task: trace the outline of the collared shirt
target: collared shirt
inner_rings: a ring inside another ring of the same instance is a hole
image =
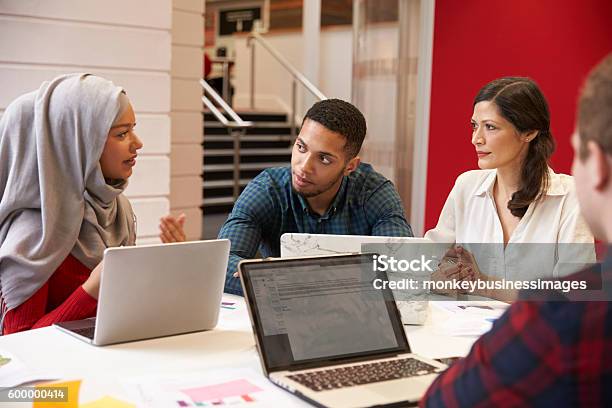
[[[612,302],[598,301],[567,301],[517,301],[494,324],[491,330],[480,338],[473,346],[468,356],[457,361],[437,378],[421,401],[422,407],[515,407],[538,406],[547,407],[612,406]],[[608,257],[602,266],[604,282],[612,271],[612,249],[608,247]],[[581,280],[581,274],[590,274],[586,271],[567,278]]]
[[[580,269],[566,267],[569,263],[582,264],[593,263],[595,259],[593,234],[581,215],[572,177],[549,170],[549,186],[542,199],[531,203],[510,237],[505,248],[502,226],[497,212],[493,191],[497,175],[497,170],[472,170],[459,176],[441,212],[437,226],[426,233],[425,237],[437,242],[462,243],[485,243],[475,255],[477,261],[485,273],[496,278],[515,279],[532,279],[536,277],[557,277],[566,275]],[[528,270],[518,265],[525,265],[529,248],[533,253]],[[512,244],[582,244],[557,246],[549,245],[512,245]]]
[[[255,257],[258,249],[263,257],[280,256],[280,236],[284,233],[307,233],[412,237],[413,233],[406,219],[399,195],[390,181],[375,171],[369,164],[361,163],[356,170],[344,178],[337,194],[325,214],[320,216],[310,210],[306,200],[292,189],[291,171],[290,167],[266,169],[250,182],[241,194],[228,218],[219,233],[219,238],[226,238],[231,240],[230,257],[226,277],[225,292],[242,295],[239,279],[233,277],[239,261]]]

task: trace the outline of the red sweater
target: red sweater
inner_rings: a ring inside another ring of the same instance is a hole
[[[95,316],[98,301],[85,292],[81,285],[87,280],[91,271],[70,254],[44,285],[20,306],[7,312],[4,321],[3,331],[4,335],[31,329],[48,326],[57,322],[77,320]]]

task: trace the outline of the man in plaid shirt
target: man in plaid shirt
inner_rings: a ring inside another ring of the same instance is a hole
[[[517,301],[494,325],[491,331],[482,336],[473,346],[468,356],[459,360],[437,378],[421,401],[421,406],[432,407],[544,406],[549,407],[572,406],[612,406],[612,306],[610,302],[564,301],[525,301]],[[589,75],[579,100],[577,129],[572,138],[575,155],[572,170],[583,215],[597,238],[607,243],[612,240],[612,54],[609,54]],[[609,300],[607,274],[612,273],[612,249],[608,249],[607,258],[602,265],[604,292]],[[573,279],[581,280],[582,276],[577,275]],[[578,274],[590,274],[584,271]]]
[[[217,236],[231,240],[230,256],[226,275],[225,292],[242,295],[242,290],[239,279],[234,275],[239,261],[255,257],[258,249],[263,257],[280,256],[280,236],[284,233],[304,233],[390,236],[413,237],[411,228],[406,219],[400,197],[391,181],[375,171],[369,164],[361,163],[358,155],[366,133],[366,121],[360,111],[350,103],[337,99],[330,99],[315,103],[306,114],[299,134],[293,147],[290,167],[266,169],[249,183],[236,202],[231,213]],[[181,224],[171,217],[165,217],[160,225],[162,242],[171,242],[182,239]]]

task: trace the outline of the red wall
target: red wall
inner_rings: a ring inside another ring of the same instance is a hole
[[[480,88],[489,81],[502,76],[529,76],[539,84],[549,103],[551,114],[551,128],[557,142],[557,149],[552,159],[552,165],[556,172],[570,173],[572,155],[569,139],[574,127],[575,105],[579,87],[591,67],[612,50],[612,0],[464,0],[436,0],[435,15],[431,106],[425,230],[435,227],[441,209],[456,177],[464,171],[477,168],[477,159],[470,141],[471,135],[470,123],[473,99]]]

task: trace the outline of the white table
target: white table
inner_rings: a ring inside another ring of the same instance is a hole
[[[130,401],[121,382],[126,378],[157,373],[184,373],[208,370],[228,365],[254,369],[261,374],[261,368],[255,346],[247,310],[243,298],[224,294],[224,299],[237,302],[236,310],[221,309],[221,317],[216,330],[102,347],[92,346],[54,328],[50,327],[0,337],[0,350],[6,350],[16,355],[29,367],[61,374],[61,378],[67,380],[82,379],[79,399],[81,403],[92,401],[107,395]],[[429,318],[424,326],[406,326],[406,330],[413,352],[432,358],[466,355],[476,337],[450,337],[437,334],[435,325],[447,318],[442,311],[430,305]],[[305,406],[302,401],[295,397],[295,406]],[[26,405],[22,403],[12,405],[22,407]]]

